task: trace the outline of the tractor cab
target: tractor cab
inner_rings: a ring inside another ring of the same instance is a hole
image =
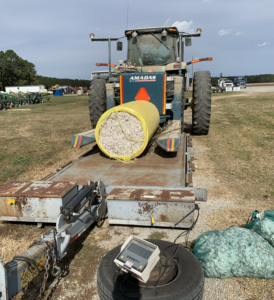
[[[125,34],[128,41],[127,62],[133,65],[141,67],[144,66],[163,66],[172,63],[176,62],[176,58],[178,57],[178,49],[176,46],[176,38],[173,37],[177,35],[178,37],[179,33],[176,27],[165,28],[163,27],[156,28],[136,29],[125,30]]]
[[[189,46],[191,45],[191,37],[185,37],[186,42],[184,44],[183,37],[175,26],[170,27],[159,27],[143,28],[129,29],[125,31],[125,35],[127,38],[128,43],[127,52],[127,59],[125,65],[121,64],[114,69],[115,72],[119,72],[130,71],[130,68],[135,68],[141,72],[165,72],[168,74],[178,74],[180,67],[179,63],[181,62],[181,73],[186,77],[188,76],[187,71],[186,64],[184,61],[184,45]],[[122,50],[122,42],[117,42],[117,50]]]

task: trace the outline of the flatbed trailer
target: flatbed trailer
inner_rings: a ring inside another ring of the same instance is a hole
[[[172,227],[180,220],[182,215],[190,213],[188,217],[176,226],[183,228],[190,227],[194,221],[194,215],[192,211],[196,201],[206,201],[207,191],[202,188],[193,188],[192,173],[194,171],[193,158],[191,151],[192,142],[189,134],[183,133],[182,134],[177,152],[167,153],[159,147],[152,147],[144,152],[137,160],[130,163],[123,163],[107,157],[101,152],[96,144],[91,145],[91,149],[78,158],[45,177],[40,183],[32,183],[26,182],[22,184],[15,182],[0,188],[0,221],[17,221],[41,223],[55,223],[60,212],[60,206],[67,204],[69,198],[77,194],[76,183],[80,188],[89,181],[102,181],[106,187],[106,193],[108,201],[109,224],[150,226],[153,218],[153,226]],[[58,183],[59,191],[55,188],[54,182]],[[25,191],[31,189],[33,193]]]

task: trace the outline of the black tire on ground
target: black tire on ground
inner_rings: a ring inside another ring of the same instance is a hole
[[[122,271],[118,272],[114,260],[119,253],[121,245],[108,252],[105,256],[104,256],[98,268],[97,275],[97,287],[99,296],[101,300],[122,300],[126,299],[159,300],[202,300],[203,296],[204,282],[204,277],[203,270],[198,260],[192,253],[180,246],[175,256],[179,258],[178,267],[178,273],[172,281],[164,285],[153,288],[145,288],[138,285],[138,281],[136,280],[134,285],[132,277],[123,282],[125,274]],[[149,239],[147,240],[159,246],[160,251],[174,244],[166,241]],[[172,255],[177,247],[176,246],[172,246],[165,251]]]
[[[92,79],[90,88],[89,99],[89,110],[91,125],[95,128],[98,121],[101,116],[106,110],[106,89],[105,85],[108,77],[104,76],[97,76]]]
[[[209,131],[210,122],[211,108],[211,77],[209,71],[199,71],[194,73],[192,105],[192,133],[195,135],[207,135]]]

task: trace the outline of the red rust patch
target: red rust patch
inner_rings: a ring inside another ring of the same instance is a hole
[[[5,185],[0,187],[0,197],[36,197],[41,198],[41,197],[45,198],[49,197],[54,198],[61,198],[73,188],[76,184],[75,182],[59,181],[52,181],[54,182],[48,181],[11,181]]]
[[[137,200],[153,201],[174,202],[195,202],[195,194],[193,190],[172,190],[162,189],[164,190],[158,189],[144,189],[124,188],[114,188],[108,196],[108,200]]]
[[[129,198],[129,199],[134,200],[140,200],[140,198],[142,195],[144,191],[143,189],[137,189],[135,190],[134,190],[130,193]]]
[[[158,221],[163,222],[170,222],[166,215],[161,214],[160,216],[160,220]]]

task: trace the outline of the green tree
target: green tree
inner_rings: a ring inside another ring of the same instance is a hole
[[[20,57],[12,50],[8,50],[5,52],[0,50],[0,81],[3,91],[6,86],[21,85],[29,85],[34,84],[37,82],[35,66],[34,64],[25,60]]]
[[[85,87],[83,86],[89,87],[90,85],[90,80],[73,79],[63,78],[63,79],[51,77],[38,76],[36,77],[39,77],[39,83],[45,85],[46,88],[50,88],[55,85],[57,84],[59,85],[78,86]]]

